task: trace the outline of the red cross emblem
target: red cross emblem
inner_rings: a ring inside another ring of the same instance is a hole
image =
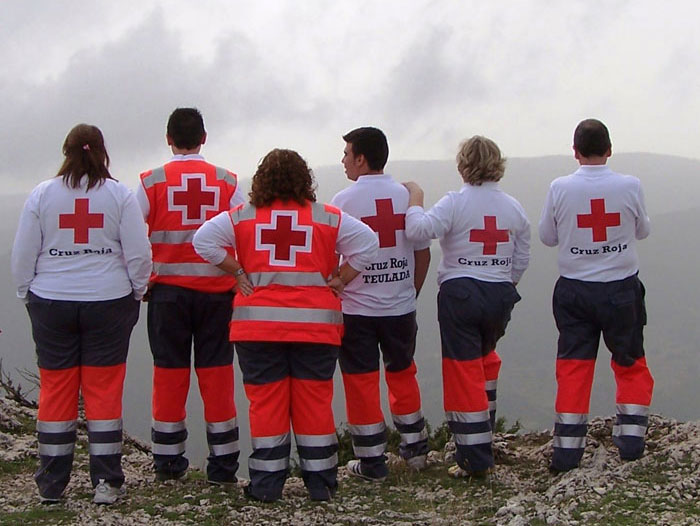
[[[509,233],[508,229],[497,229],[497,216],[484,216],[484,229],[472,229],[470,232],[469,242],[479,242],[484,244],[483,249],[483,255],[495,255],[497,252],[497,244],[500,242],[509,242]]]
[[[621,226],[620,212],[610,213],[605,211],[605,200],[601,198],[590,200],[591,214],[577,214],[577,224],[578,228],[592,228],[593,242],[601,242],[607,240],[607,227]]]
[[[59,229],[74,229],[74,243],[79,244],[85,244],[89,243],[89,228],[104,228],[104,214],[98,213],[89,213],[89,198],[76,198],[74,204],[74,214],[59,214]]]
[[[374,231],[378,233],[379,243],[380,248],[391,247],[396,246],[396,230],[405,230],[405,214],[394,214],[393,205],[391,198],[375,200],[376,215],[361,217],[361,221],[368,225]]]
[[[182,225],[202,224],[207,218],[207,212],[211,211],[215,212],[218,211],[219,193],[220,189],[216,186],[207,186],[205,174],[201,173],[194,173],[186,174],[182,173],[182,185],[178,187],[173,186],[168,188],[168,210],[173,211],[179,211],[182,215]]]
[[[272,211],[271,224],[256,224],[256,250],[270,250],[270,265],[291,266],[296,266],[296,254],[300,252],[305,253],[311,252],[312,227],[307,225],[299,225],[297,211]]]

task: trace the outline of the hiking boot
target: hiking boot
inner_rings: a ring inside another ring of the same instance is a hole
[[[419,455],[409,458],[405,460],[406,464],[411,470],[416,471],[420,471],[426,468],[427,464],[427,455],[423,454],[424,455]]]
[[[126,490],[123,484],[121,487],[115,487],[104,481],[104,479],[100,479],[98,484],[95,488],[95,493],[93,501],[96,504],[113,504],[120,498],[126,494]]]
[[[360,478],[365,480],[379,483],[385,481],[387,477],[386,476],[374,477],[366,475],[362,472],[360,460],[351,460],[346,464],[346,469],[349,475]]]
[[[448,474],[453,478],[469,478],[482,479],[486,478],[492,471],[491,467],[480,471],[465,470],[457,464],[448,468]]]

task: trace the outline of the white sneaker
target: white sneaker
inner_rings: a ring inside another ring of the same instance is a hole
[[[426,468],[427,462],[427,455],[416,455],[418,456],[411,457],[405,460],[408,467],[412,470],[416,471],[420,471]]]
[[[120,498],[125,495],[126,491],[124,485],[118,488],[112,486],[103,479],[100,479],[98,484],[95,488],[95,493],[93,501],[96,504],[113,504]]]

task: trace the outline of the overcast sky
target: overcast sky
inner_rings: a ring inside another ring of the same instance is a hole
[[[79,121],[99,125],[105,135],[115,177],[134,187],[139,172],[162,163],[170,156],[164,141],[165,121],[174,107],[196,105],[204,114],[209,139],[203,152],[209,160],[250,178],[260,158],[273,147],[295,148],[314,166],[339,163],[343,150],[342,134],[360,125],[375,125],[387,132],[392,159],[452,159],[460,139],[479,133],[494,138],[508,157],[569,154],[573,127],[584,117],[598,117],[609,125],[615,151],[645,151],[699,158],[700,118],[700,3],[693,1],[586,1],[356,0],[258,0],[254,2],[154,0],[118,1],[3,0],[0,6],[0,119],[0,176],[4,192],[24,191],[54,174],[62,159],[60,148],[67,131]]]

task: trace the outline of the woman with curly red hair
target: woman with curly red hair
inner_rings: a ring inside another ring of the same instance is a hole
[[[253,451],[249,459],[250,484],[246,488],[246,495],[258,501],[273,501],[280,498],[289,469],[292,427],[294,432],[303,478],[312,500],[330,500],[337,487],[337,441],[331,404],[333,391],[332,380],[343,330],[343,321],[338,292],[377,256],[378,244],[376,235],[364,224],[333,206],[316,202],[312,172],[300,154],[290,150],[274,149],[263,158],[253,178],[249,203],[217,216],[200,227],[193,240],[194,248],[204,259],[235,276],[238,282],[229,337],[235,342],[247,397],[250,403],[249,413]],[[226,247],[235,247],[236,258],[226,252]],[[344,255],[344,263],[338,268],[338,254]]]

